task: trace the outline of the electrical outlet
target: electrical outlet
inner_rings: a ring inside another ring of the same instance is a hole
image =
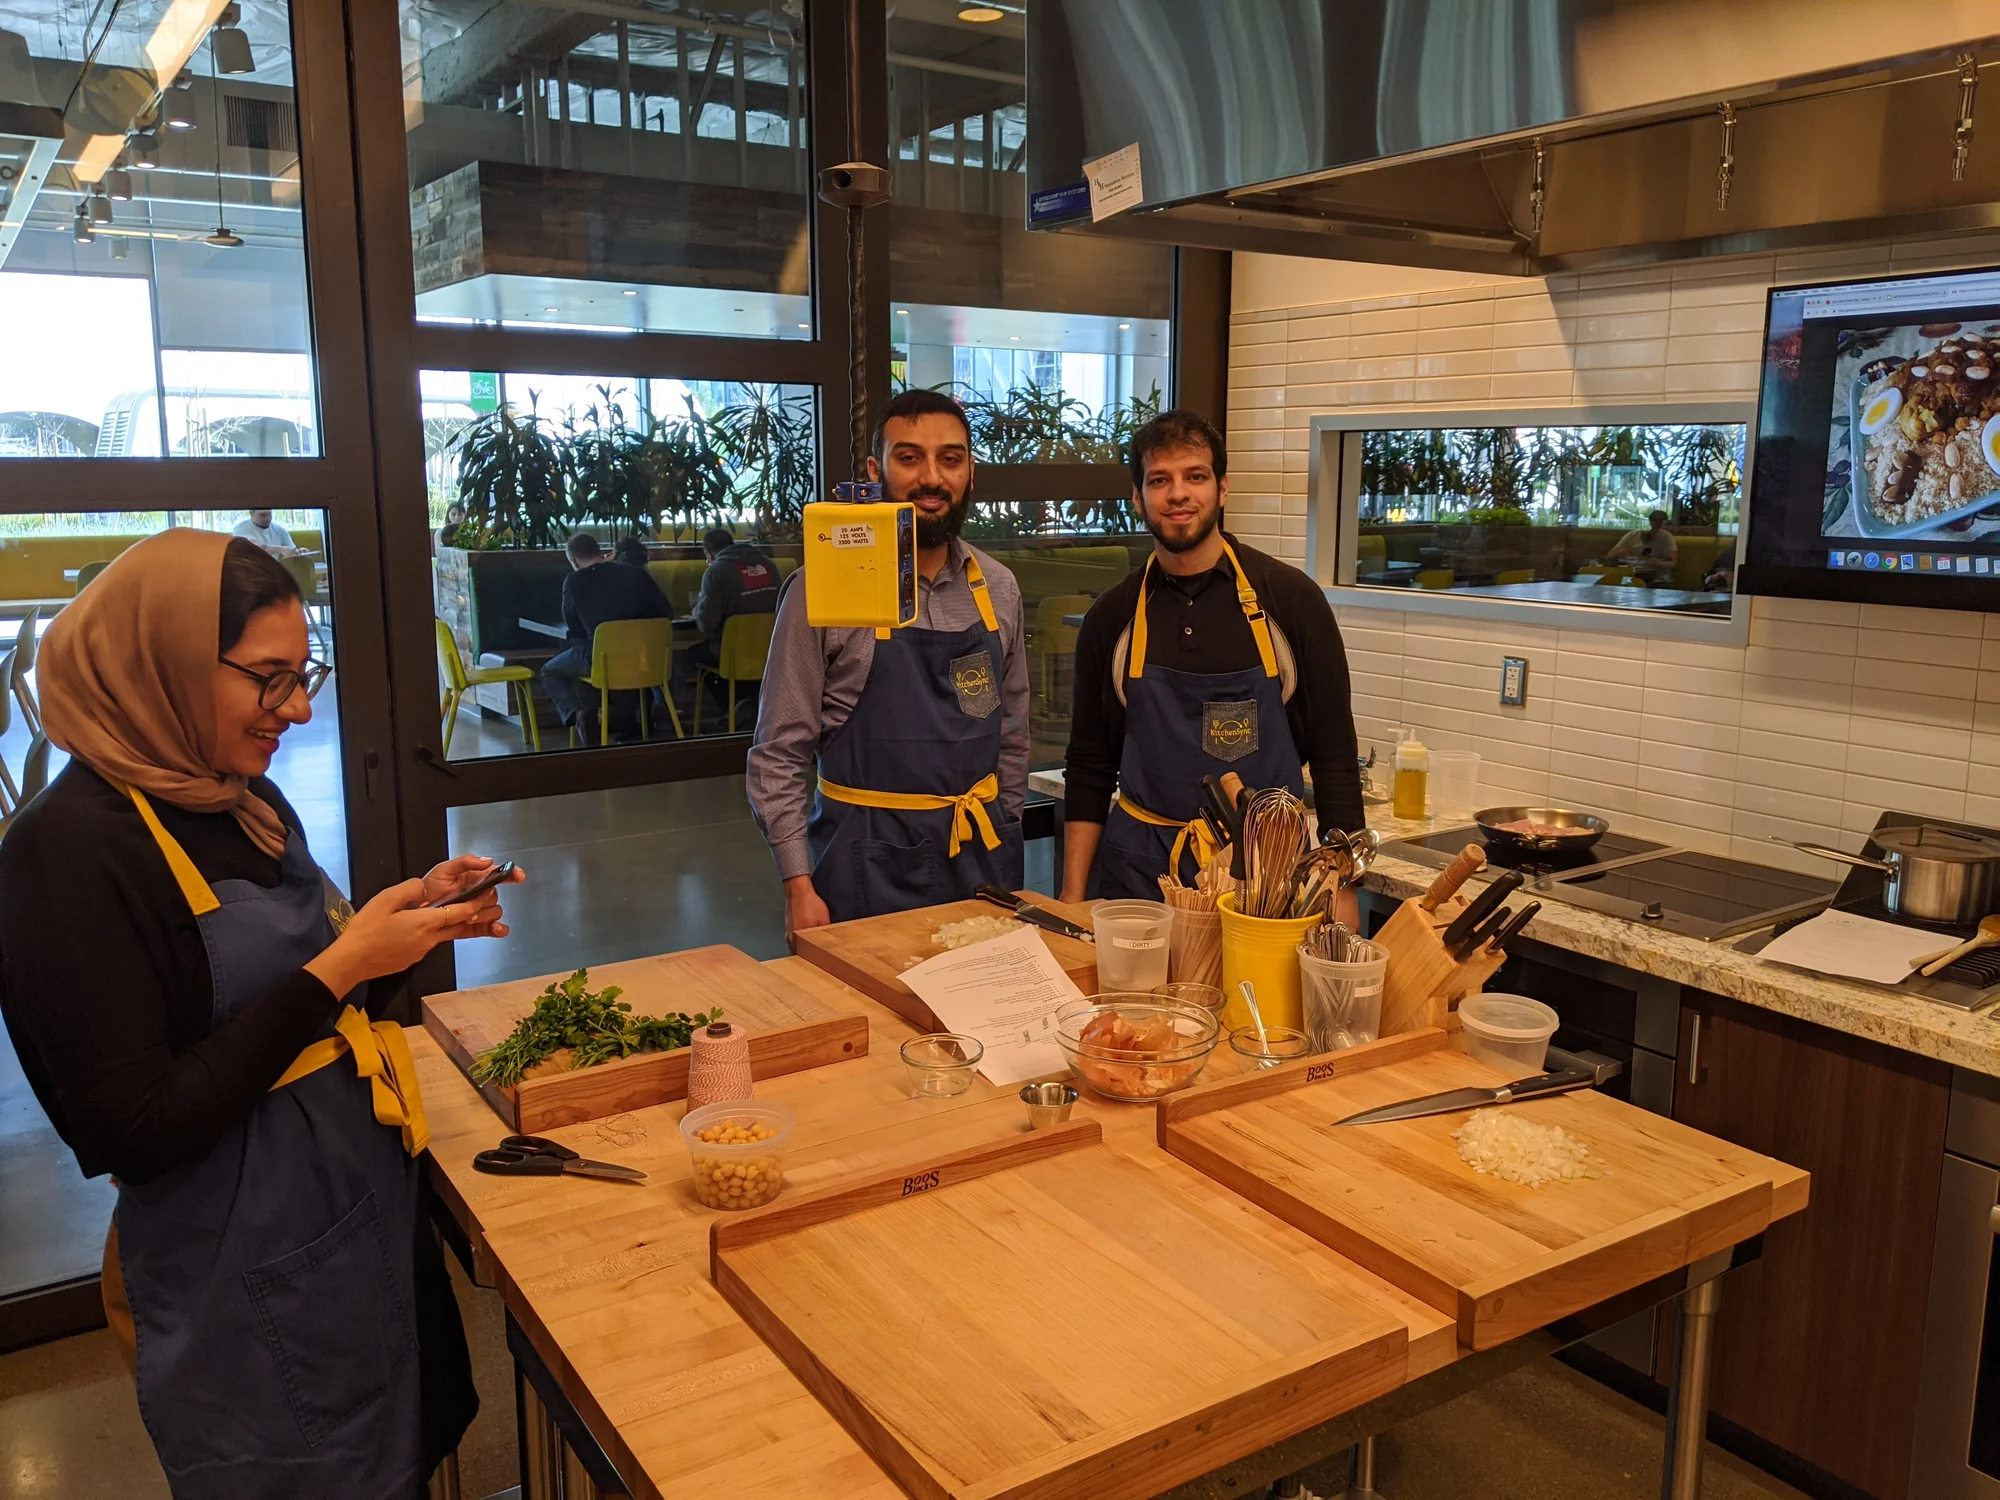
[[[1503,656],[1499,702],[1506,706],[1524,706],[1527,698],[1528,659],[1521,657]]]

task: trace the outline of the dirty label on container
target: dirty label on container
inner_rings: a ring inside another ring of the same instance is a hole
[[[901,1196],[908,1196],[935,1188],[940,1185],[940,1173],[936,1170],[904,1178]]]
[[[873,547],[876,539],[875,527],[869,522],[837,523],[831,527],[831,544],[837,548],[852,548]]]
[[[1117,949],[1127,951],[1148,951],[1166,947],[1168,942],[1167,937],[1139,938],[1123,938],[1114,936],[1111,940],[1111,946]]]

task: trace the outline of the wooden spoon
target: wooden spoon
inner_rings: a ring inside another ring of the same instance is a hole
[[[2000,944],[2000,913],[1982,918],[1975,937],[1932,957],[1919,971],[1925,976],[1934,975],[1958,959],[1975,950]]]

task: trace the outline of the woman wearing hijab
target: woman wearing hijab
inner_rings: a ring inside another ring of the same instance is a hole
[[[293,577],[251,542],[177,529],[131,547],[60,615],[42,642],[38,670],[48,736],[72,757],[64,772],[14,820],[0,846],[0,1005],[31,1086],[86,1175],[113,1173],[120,1191],[105,1262],[106,1312],[131,1337],[140,1408],[176,1497],[192,1500],[411,1500],[477,1409],[463,1334],[434,1236],[420,1222],[418,1157],[427,1138],[413,1064],[399,1026],[369,1020],[370,981],[392,979],[443,941],[506,934],[495,893],[431,909],[492,866],[485,858],[461,856],[351,909],[314,863],[294,811],[265,773],[284,732],[307,721],[328,668],[309,659],[306,621]]]

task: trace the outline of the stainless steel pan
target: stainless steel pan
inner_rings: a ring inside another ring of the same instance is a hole
[[[1870,837],[1883,852],[1880,858],[1863,857],[1809,842],[1793,846],[1806,853],[1884,874],[1883,903],[1890,913],[1928,922],[1956,925],[1971,925],[2000,908],[2000,841],[1940,826],[1926,825],[1876,830]]]
[[[1568,809],[1524,807],[1495,807],[1474,813],[1475,822],[1488,844],[1506,851],[1546,853],[1580,853],[1591,848],[1609,829],[1609,822],[1595,815]],[[1561,831],[1551,834],[1525,834],[1498,825],[1525,820]]]

